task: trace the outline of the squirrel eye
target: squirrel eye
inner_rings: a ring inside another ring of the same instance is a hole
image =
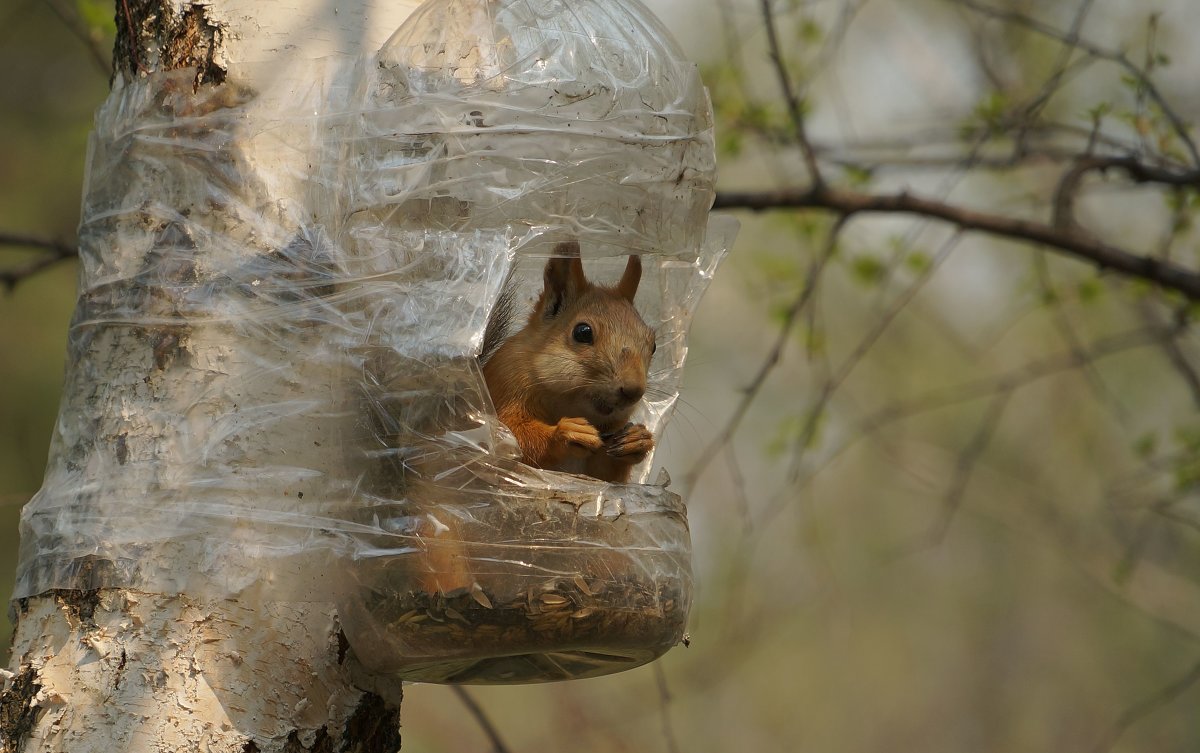
[[[572,336],[575,342],[583,344],[592,344],[594,341],[594,334],[591,325],[584,323],[579,323],[573,328]]]

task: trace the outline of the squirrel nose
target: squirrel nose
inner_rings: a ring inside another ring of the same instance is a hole
[[[638,383],[625,383],[620,386],[618,390],[621,400],[627,403],[632,403],[638,401],[645,393],[645,386]]]

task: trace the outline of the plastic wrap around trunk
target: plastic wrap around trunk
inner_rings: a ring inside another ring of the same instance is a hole
[[[57,588],[117,587],[228,598],[336,601],[355,653],[370,668],[427,681],[530,682],[605,674],[650,660],[681,640],[691,597],[690,543],[683,503],[665,487],[649,455],[624,485],[526,466],[512,432],[497,418],[478,360],[490,316],[501,296],[514,303],[510,332],[519,330],[542,287],[545,262],[565,242],[578,243],[588,278],[611,284],[632,253],[645,269],[633,303],[656,336],[646,392],[631,420],[659,439],[677,398],[690,317],[737,228],[728,220],[708,220],[715,174],[710,108],[696,71],[644,7],[626,0],[435,0],[422,6],[373,58],[352,65],[315,60],[305,86],[270,100],[235,80],[193,93],[191,71],[155,74],[118,86],[96,116],[80,227],[81,287],[68,342],[69,367],[44,486],[23,512],[17,598]]]

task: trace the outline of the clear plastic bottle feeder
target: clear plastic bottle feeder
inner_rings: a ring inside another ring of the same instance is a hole
[[[675,404],[691,314],[736,228],[708,218],[715,174],[710,105],[694,65],[687,63],[663,25],[635,0],[431,0],[414,13],[363,71],[340,161],[348,175],[340,242],[358,285],[381,286],[376,294],[355,296],[355,316],[372,324],[354,360],[360,375],[359,432],[345,444],[359,479],[351,518],[360,525],[339,608],[350,645],[367,668],[416,681],[494,683],[551,681],[607,674],[648,663],[682,640],[692,595],[690,543],[684,504],[664,483],[650,483],[654,456],[645,457],[623,484],[527,466],[511,431],[497,419],[477,360],[489,317],[495,323],[502,289],[513,304],[510,332],[521,329],[542,286],[547,262],[566,242],[579,248],[589,280],[612,285],[632,254],[644,268],[634,304],[657,339],[646,394],[630,422],[645,426],[657,441]]]
[[[417,11],[370,61],[314,60],[280,79],[261,71],[245,80],[275,82],[260,90],[235,80],[194,90],[194,70],[160,72],[120,82],[95,118],[80,229],[80,293],[68,345],[67,377],[43,488],[23,510],[16,599],[56,589],[121,588],[259,604],[303,601],[336,602],[353,651],[368,668],[404,679],[444,682],[534,682],[600,675],[648,662],[682,640],[691,598],[690,543],[684,505],[659,477],[651,451],[675,405],[691,313],[736,230],[731,222],[707,218],[715,181],[711,113],[700,79],[656,20],[634,0],[434,0]],[[519,333],[546,282],[548,260],[564,248],[577,249],[580,277],[613,286],[635,256],[642,269],[637,286],[620,284],[654,337],[645,393],[625,420],[641,429],[642,450],[613,484],[556,466],[534,467],[489,392],[480,358],[490,321]]]

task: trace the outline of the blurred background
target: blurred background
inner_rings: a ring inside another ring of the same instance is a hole
[[[676,648],[654,667],[564,685],[470,689],[511,751],[680,751],[1200,751],[1200,346],[1188,301],[1029,244],[967,233],[916,217],[878,215],[839,224],[827,212],[739,212],[744,229],[694,323],[683,401],[658,455],[689,503],[698,581],[689,648]],[[782,52],[782,69],[770,57],[763,5],[755,0],[656,0],[648,3],[705,71],[717,112],[723,192],[806,186],[805,162],[779,81],[784,70],[800,98],[809,136],[827,182],[867,193],[911,193],[1012,218],[1046,219],[1070,167],[1084,153],[1116,154],[1197,174],[1190,141],[1200,114],[1199,6],[1192,0],[790,0],[768,3]],[[77,0],[11,0],[0,12],[0,231],[73,241],[91,113],[107,93],[112,4]],[[56,410],[77,270],[66,261],[0,289],[0,590],[13,583],[19,508],[38,488]],[[1078,187],[1073,216],[1087,235],[1197,269],[1198,180],[1167,189],[1131,183],[1120,174],[1088,174]],[[408,687],[404,709],[405,751],[481,751],[492,745],[449,688]],[[37,251],[0,244],[0,272],[37,262]]]
[[[93,112],[108,91],[112,12],[101,3],[47,2],[40,0],[8,0],[0,11],[0,234],[24,234],[73,243],[78,222],[88,134]],[[76,292],[76,264],[69,262],[53,266],[14,285],[0,282],[0,581],[5,594],[11,593],[18,543],[17,525],[20,508],[39,487],[57,409],[66,352],[66,334]],[[0,274],[34,265],[43,254],[27,247],[5,244],[0,245]],[[6,618],[0,625],[0,640],[7,661],[11,626]]]

